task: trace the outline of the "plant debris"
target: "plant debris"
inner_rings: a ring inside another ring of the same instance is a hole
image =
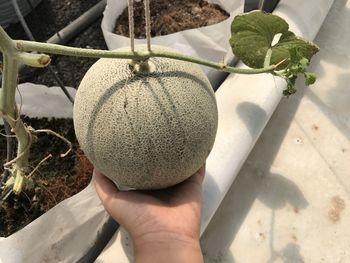
[[[30,164],[33,169],[47,154],[52,154],[53,157],[49,159],[40,166],[37,172],[33,175],[35,179],[35,186],[30,189],[26,189],[18,196],[12,194],[4,201],[0,201],[0,236],[7,236],[17,231],[50,209],[58,203],[71,196],[79,192],[89,184],[92,175],[93,167],[79,148],[78,143],[75,137],[73,123],[72,119],[64,119],[30,118],[26,117],[22,119],[29,125],[36,129],[43,128],[49,128],[57,132],[72,142],[74,151],[64,158],[59,155],[67,150],[67,145],[60,139],[52,135],[42,134],[38,135],[39,139],[32,145],[30,157]],[[6,158],[6,147],[0,147],[0,159],[3,163]],[[6,145],[6,137],[0,136],[0,145]],[[0,173],[3,173],[3,167],[0,167]],[[1,131],[4,128],[0,126]]]

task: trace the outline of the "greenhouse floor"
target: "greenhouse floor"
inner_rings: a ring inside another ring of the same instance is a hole
[[[336,0],[314,42],[322,49],[313,60],[311,69],[317,73],[318,79],[315,85],[306,88],[300,79],[298,86],[300,87],[296,95],[282,100],[220,206],[201,239],[205,262],[311,262],[350,262],[350,214],[349,210],[350,198],[350,86],[350,28],[345,25],[350,25],[350,1]]]

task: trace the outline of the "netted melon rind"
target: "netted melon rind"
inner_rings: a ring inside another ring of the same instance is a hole
[[[151,62],[156,65],[156,71],[147,75],[133,74],[126,59],[100,59],[91,67],[83,79],[76,94],[74,108],[74,124],[77,137],[82,149],[95,166],[99,170],[123,188],[148,189],[157,189],[172,186],[186,179],[201,167],[208,155],[213,145],[217,127],[217,110],[215,96],[207,77],[197,65],[186,62],[164,58],[150,58]],[[153,49],[166,49],[163,47],[152,46]],[[145,48],[138,46],[138,50]]]

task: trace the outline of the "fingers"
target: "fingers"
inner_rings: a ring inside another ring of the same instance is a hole
[[[105,208],[111,215],[116,213],[117,210],[122,210],[128,208],[130,208],[131,204],[135,205],[150,202],[148,203],[152,204],[158,201],[151,197],[159,197],[164,201],[163,199],[168,199],[170,198],[176,200],[183,199],[187,196],[192,195],[196,199],[200,200],[202,191],[202,184],[204,179],[205,171],[205,163],[199,170],[188,179],[179,185],[174,188],[164,189],[152,192],[120,192],[113,182],[106,177],[97,170],[94,170],[95,176],[95,185],[96,191],[102,203]],[[177,192],[180,192],[179,196],[176,196]]]
[[[110,180],[98,171],[95,168],[94,172],[95,176],[95,188],[98,195],[100,199],[102,204],[106,210],[114,219],[118,221],[120,219],[120,215],[118,212],[118,210],[122,209],[123,206],[119,196],[121,193],[111,180]]]
[[[95,168],[94,172],[95,176],[95,188],[98,195],[104,207],[109,214],[116,220],[120,223],[123,223],[127,217],[127,216],[137,205],[142,203],[146,198],[142,195],[136,192],[125,192],[119,191],[115,184],[109,179],[97,170]]]

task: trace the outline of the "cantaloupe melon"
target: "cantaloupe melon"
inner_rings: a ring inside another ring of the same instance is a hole
[[[214,93],[207,78],[198,65],[186,62],[165,58],[150,58],[149,63],[155,66],[151,73],[135,73],[126,59],[103,59],[99,60],[88,70],[79,87],[75,98],[74,111],[74,125],[77,137],[81,147],[86,155],[98,170],[114,181],[120,189],[157,189],[169,187],[187,179],[203,165],[213,145],[217,128],[217,107]],[[153,50],[159,49],[173,51],[165,47],[153,46]],[[136,50],[145,50],[145,46],[137,46]]]

